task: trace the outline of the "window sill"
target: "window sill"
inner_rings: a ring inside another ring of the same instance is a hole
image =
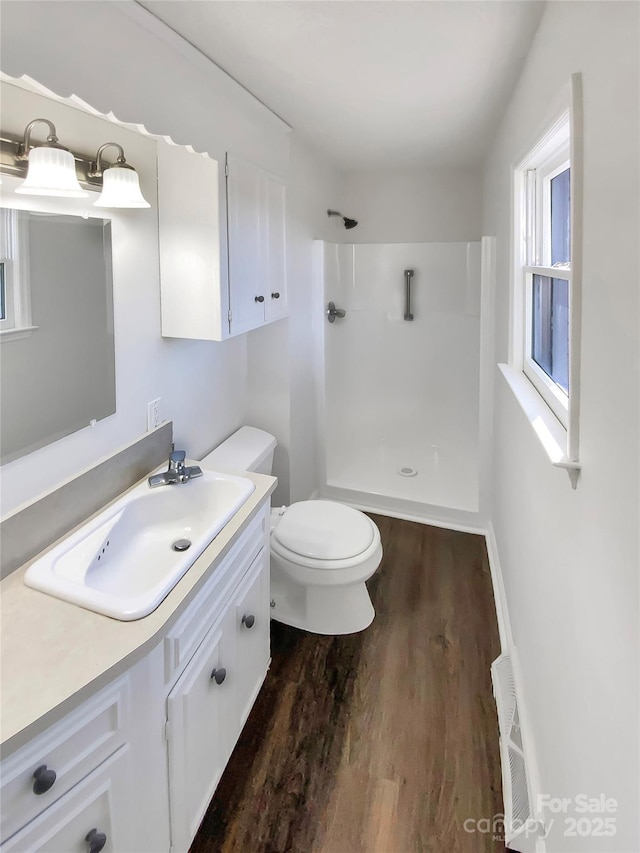
[[[553,466],[567,470],[574,489],[576,487],[577,477],[581,467],[579,462],[571,460],[567,455],[567,431],[555,416],[523,373],[506,364],[499,364],[498,366],[527,418]]]
[[[38,329],[38,326],[29,326],[27,327],[13,328],[0,330],[0,343],[8,341],[30,338],[32,333]]]

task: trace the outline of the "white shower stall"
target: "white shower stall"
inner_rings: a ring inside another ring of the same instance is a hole
[[[468,522],[479,509],[479,458],[481,242],[452,242],[448,243],[318,244],[319,286],[323,300],[322,359],[320,412],[324,436],[320,476],[321,494],[368,508],[433,519]],[[345,314],[329,324],[327,313],[329,301]]]

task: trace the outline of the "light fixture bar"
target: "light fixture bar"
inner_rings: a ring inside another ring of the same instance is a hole
[[[21,149],[23,145],[23,137],[19,137],[0,131],[0,173],[25,178],[27,173],[28,159],[21,159]],[[101,189],[102,182],[100,177],[90,177],[90,171],[95,156],[80,154],[72,151],[75,160],[77,177],[81,186],[86,189],[96,191]]]

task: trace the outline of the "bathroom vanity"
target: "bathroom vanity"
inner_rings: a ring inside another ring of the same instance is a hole
[[[2,853],[13,851],[145,851],[186,851],[192,841],[264,679],[269,665],[269,498],[277,481],[259,474],[248,474],[256,489],[153,613],[138,621],[120,622],[25,587],[23,567],[2,582],[2,756],[0,781]]]

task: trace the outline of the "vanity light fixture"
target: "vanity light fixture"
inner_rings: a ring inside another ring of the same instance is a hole
[[[14,191],[21,194],[70,198],[85,198],[89,194],[81,188],[76,175],[74,155],[59,143],[54,124],[47,119],[37,118],[30,122],[25,129],[23,140],[19,146],[15,159],[18,163],[27,161],[28,165],[26,180]],[[39,123],[44,123],[50,128],[46,142],[31,146],[31,134],[33,127]]]
[[[90,179],[102,178],[102,193],[93,206],[101,208],[149,208],[150,205],[143,196],[140,188],[138,175],[135,169],[127,163],[122,146],[114,142],[109,142],[100,146],[96,154],[95,161],[91,163],[88,173]],[[111,164],[103,163],[103,151],[111,146],[117,148],[119,153],[115,163]]]
[[[87,190],[102,191],[94,206],[101,208],[151,208],[141,193],[137,171],[127,163],[122,145],[111,141],[100,146],[94,158],[77,152],[72,152],[59,143],[54,124],[49,119],[37,118],[28,124],[22,136],[10,135],[0,131],[0,172],[5,174],[24,179],[14,192],[22,194],[63,198],[88,198]],[[34,144],[31,140],[32,129],[39,123],[46,124],[49,131],[46,142]],[[113,163],[103,162],[104,151],[111,147],[117,148],[117,160]]]

